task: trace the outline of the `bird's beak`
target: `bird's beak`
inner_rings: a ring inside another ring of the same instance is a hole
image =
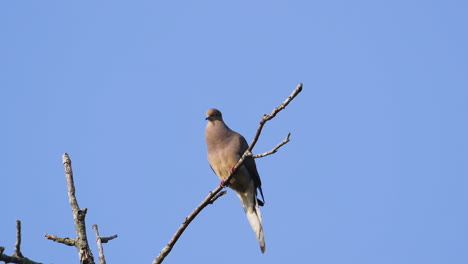
[[[206,120],[210,119],[209,118],[209,116],[204,119]]]

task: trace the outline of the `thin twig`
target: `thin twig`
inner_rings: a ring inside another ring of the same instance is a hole
[[[290,139],[289,138],[291,133],[289,131],[286,138],[281,142],[274,148],[270,151],[260,154],[253,155],[252,157],[255,158],[260,158],[276,153],[280,147],[281,147],[290,141]]]
[[[227,190],[223,190],[225,191],[222,191],[217,194],[210,200],[210,204],[214,203],[218,198],[226,194],[227,192]]]
[[[277,113],[278,113],[286,107],[302,90],[303,84],[299,83],[295,90],[291,93],[291,94],[281,105],[276,108],[269,114],[264,114],[261,120],[255,136],[248,150],[248,151],[252,151],[253,148],[257,142],[260,135],[263,127],[265,123],[275,117]]]
[[[163,262],[165,258],[171,251],[173,247],[179,238],[194,218],[209,204],[214,202],[213,198],[217,196],[217,194],[224,188],[221,186],[219,186],[209,193],[209,194],[192,212],[184,221],[170,240],[167,245],[163,248],[159,254],[151,264],[159,264]],[[269,114],[264,114],[261,120],[255,136],[253,140],[248,149],[247,149],[231,171],[231,175],[224,181],[226,187],[230,180],[238,169],[242,164],[244,160],[247,156],[253,156],[251,152],[257,142],[262,130],[265,123],[275,117],[277,113],[284,109],[302,90],[302,83],[300,83],[292,93],[281,105],[276,108]]]

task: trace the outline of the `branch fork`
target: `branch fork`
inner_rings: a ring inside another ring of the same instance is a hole
[[[277,152],[280,147],[289,142],[290,133],[288,133],[287,137],[271,151],[258,155],[253,155],[252,150],[257,142],[265,123],[273,118],[291,102],[302,90],[302,83],[300,83],[287,99],[279,106],[274,109],[270,114],[264,114],[257,129],[256,134],[252,142],[237,163],[231,170],[231,174],[229,176],[224,182],[224,186],[228,185],[232,177],[242,164],[244,160],[247,156],[251,156],[255,158],[259,158],[267,156]],[[200,203],[184,221],[173,236],[168,243],[154,260],[151,264],[158,264],[162,263],[167,255],[169,254],[179,238],[194,218],[208,205],[213,203],[217,199],[226,193],[219,194],[223,187],[223,186],[219,186],[210,192],[208,196]]]
[[[0,261],[7,263],[29,264],[41,264],[43,263],[36,262],[24,257],[20,249],[21,243],[21,222],[20,220],[16,220],[16,241],[14,249],[14,253],[10,256],[3,254],[3,253],[5,249],[4,247],[0,247]]]
[[[71,160],[68,154],[64,152],[62,159],[64,167],[68,190],[69,201],[72,211],[74,219],[77,237],[75,238],[62,237],[46,234],[45,237],[50,240],[69,246],[73,246],[77,248],[80,261],[81,264],[95,264],[94,258],[89,246],[87,238],[85,218],[87,213],[87,208],[80,209],[76,198],[72,167],[71,166]],[[110,237],[100,237],[98,232],[97,225],[93,226],[96,234],[99,253],[99,264],[105,264],[105,260],[102,247],[102,243],[105,243],[117,237],[117,234]]]

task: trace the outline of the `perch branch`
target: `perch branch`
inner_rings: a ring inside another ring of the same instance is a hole
[[[193,220],[207,205],[212,204],[215,200],[221,196],[217,194],[224,188],[221,186],[219,186],[212,191],[211,191],[207,197],[200,203],[184,221],[165,247],[161,251],[157,257],[153,260],[152,264],[158,264],[162,263],[167,255],[169,254],[179,238],[188,226]],[[273,118],[291,102],[302,90],[302,83],[300,83],[292,93],[281,105],[277,107],[269,114],[264,114],[261,120],[255,136],[252,142],[249,147],[242,156],[233,168],[228,178],[224,181],[226,187],[230,180],[238,169],[242,164],[245,158],[249,156],[253,156],[251,152],[257,142],[262,130],[265,123]]]
[[[286,135],[288,136],[273,149],[272,150],[261,154],[257,154],[252,156],[254,158],[260,158],[276,153],[280,147],[281,147],[290,141],[290,139],[289,138],[291,133],[290,132]]]
[[[76,232],[77,238],[73,239],[67,238],[62,238],[46,234],[45,237],[56,242],[62,243],[70,246],[74,246],[77,248],[81,264],[94,264],[94,258],[90,249],[89,244],[87,239],[86,230],[85,217],[87,212],[86,208],[80,210],[75,193],[75,189],[73,177],[73,173],[71,165],[71,161],[68,154],[64,153],[62,157],[68,189],[69,202],[73,213]]]
[[[20,220],[16,220],[16,229],[17,231],[16,236],[16,242],[15,244],[14,253],[10,256],[3,254],[5,248],[4,247],[0,247],[0,261],[7,263],[29,264],[41,264],[43,263],[36,262],[29,259],[23,256],[20,249],[21,241],[21,222]]]

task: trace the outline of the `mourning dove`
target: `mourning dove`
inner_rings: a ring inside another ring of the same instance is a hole
[[[248,144],[243,136],[236,132],[231,130],[224,122],[220,111],[216,109],[209,109],[206,113],[208,122],[206,128],[205,134],[208,153],[208,160],[212,169],[221,180],[223,186],[224,182],[231,173],[232,169],[244,153],[248,148]],[[262,223],[262,217],[260,211],[259,206],[263,206],[264,202],[261,186],[261,182],[254,159],[251,156],[247,156],[242,165],[228,183],[228,186],[235,191],[240,199],[249,222],[257,237],[262,253],[266,251]],[[257,189],[259,190],[263,201],[257,200]]]

